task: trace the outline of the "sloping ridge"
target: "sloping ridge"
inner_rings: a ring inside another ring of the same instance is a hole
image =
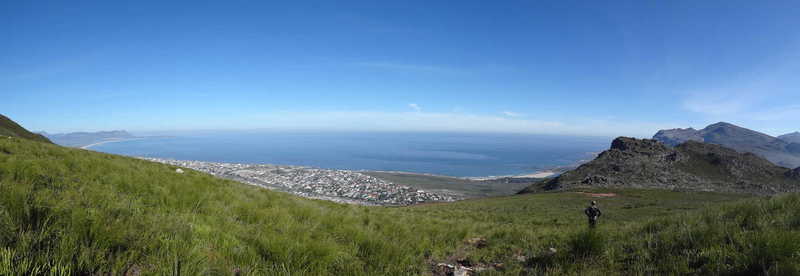
[[[52,143],[51,141],[42,135],[33,133],[29,131],[4,115],[0,114],[0,135],[6,136],[17,137],[35,141],[48,143]]]
[[[792,132],[794,133],[790,133],[779,136],[777,138],[789,143],[796,143],[800,144],[800,132]]]
[[[655,140],[620,137],[613,141],[610,149],[602,153],[594,160],[554,178],[529,187],[521,193],[584,187],[619,187],[652,188],[679,190],[731,192],[758,194],[773,194],[800,190],[800,168],[791,170],[775,165],[763,158],[751,153],[742,153],[718,145],[691,141],[684,142],[676,147],[669,147]]]
[[[790,168],[794,168],[800,166],[800,144],[787,141],[762,133],[728,123],[722,122],[710,125],[703,129],[697,130],[691,128],[685,129],[678,129],[660,130],[652,138],[670,146],[677,146],[688,141],[693,141],[702,142],[720,145],[741,152],[748,152],[756,154],[778,165]],[[783,136],[790,140],[791,136]]]

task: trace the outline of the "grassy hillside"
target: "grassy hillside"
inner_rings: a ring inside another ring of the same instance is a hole
[[[48,143],[52,143],[51,141],[42,135],[33,133],[27,130],[15,122],[4,116],[0,114],[0,135],[4,136],[17,137],[42,142]]]
[[[0,275],[54,274],[59,275],[137,274],[230,275],[237,269],[248,275],[431,275],[433,263],[464,263],[474,267],[499,265],[480,275],[560,274],[687,273],[747,274],[756,273],[787,274],[797,272],[800,255],[800,196],[786,195],[769,199],[718,193],[684,193],[650,190],[600,190],[584,191],[617,194],[612,197],[598,199],[605,214],[597,231],[587,231],[581,210],[593,196],[579,191],[533,194],[399,208],[353,206],[300,198],[219,179],[189,170],[180,175],[172,166],[18,139],[0,139]],[[485,245],[468,243],[471,238],[485,238]],[[558,252],[551,255],[541,253],[552,247]]]

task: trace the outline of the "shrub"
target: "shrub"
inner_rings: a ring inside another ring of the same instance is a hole
[[[606,245],[606,237],[601,232],[591,229],[579,232],[571,236],[568,241],[569,251],[572,256],[576,258],[587,258],[601,255]]]

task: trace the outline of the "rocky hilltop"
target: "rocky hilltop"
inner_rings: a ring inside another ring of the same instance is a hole
[[[703,142],[704,139],[700,131],[690,128],[683,129],[678,127],[677,129],[663,130],[658,131],[654,136],[653,139],[657,140],[665,144],[672,146],[676,146],[683,143],[687,141],[694,141]]]
[[[672,148],[656,140],[621,137],[613,141],[610,149],[603,152],[594,160],[584,164],[574,170],[566,172],[555,178],[532,185],[521,193],[584,187],[620,187],[653,188],[679,190],[733,192],[759,194],[771,194],[800,190],[800,178],[794,176],[800,172],[800,168],[793,171],[773,164],[767,160],[752,153],[742,153],[718,145],[698,142],[689,140]]]
[[[800,166],[800,143],[794,143],[762,133],[728,123],[722,122],[710,125],[703,129],[697,130],[691,128],[685,129],[680,129],[660,130],[652,138],[670,146],[677,146],[685,142],[690,141],[702,142],[720,145],[741,152],[747,152],[756,154],[778,165],[790,168],[794,168]]]

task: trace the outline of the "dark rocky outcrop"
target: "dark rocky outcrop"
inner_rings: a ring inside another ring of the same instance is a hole
[[[799,167],[795,169],[787,172],[786,175],[789,178],[797,180],[800,180],[800,167]]]
[[[657,140],[667,145],[676,146],[687,141],[694,141],[703,142],[703,138],[699,131],[698,131],[693,128],[688,128],[684,129],[678,128],[679,129],[659,130],[653,137],[653,139]]]
[[[800,180],[788,177],[788,169],[777,166],[765,159],[751,153],[742,153],[719,145],[690,141],[685,142],[675,147],[670,147],[656,140],[621,137],[613,141],[610,149],[601,153],[597,158],[555,178],[532,185],[521,193],[582,187],[619,187],[652,188],[683,190],[733,192],[760,194],[771,194],[789,191],[797,191],[800,186]]]
[[[800,166],[800,144],[770,136],[766,134],[744,128],[729,123],[722,122],[710,125],[703,129],[697,130],[691,128],[685,129],[680,129],[660,130],[652,138],[670,146],[677,146],[688,141],[693,141],[702,142],[720,145],[741,152],[750,152],[765,158],[775,164],[789,168]],[[788,134],[781,137],[791,140],[793,134]]]

